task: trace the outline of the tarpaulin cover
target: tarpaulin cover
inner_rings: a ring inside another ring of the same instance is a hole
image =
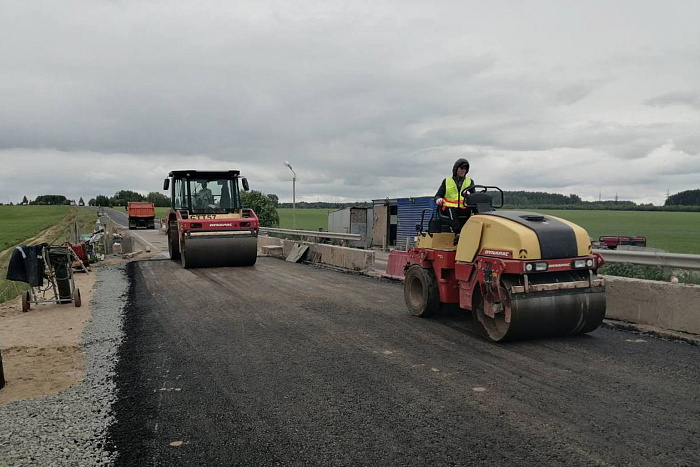
[[[9,262],[6,279],[14,281],[18,281],[28,283],[31,287],[43,286],[44,268],[42,253],[42,249],[48,244],[39,244],[41,245],[29,246],[22,245],[15,248]]]

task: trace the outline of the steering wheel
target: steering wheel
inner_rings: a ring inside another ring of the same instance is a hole
[[[470,194],[469,190],[470,188],[475,190],[475,192],[482,193],[483,193],[487,192],[488,188],[495,188],[481,185],[473,185],[471,186],[466,188],[462,190],[461,194],[463,198],[465,198]],[[479,189],[480,191],[476,190]]]

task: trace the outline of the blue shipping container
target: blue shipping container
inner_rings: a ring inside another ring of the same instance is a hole
[[[421,216],[424,209],[430,210],[424,214],[423,229],[427,230],[429,220],[436,207],[433,196],[421,196],[423,197],[403,198],[397,199],[398,212],[397,213],[397,248],[401,249],[405,248],[407,238],[413,245],[413,240],[416,235],[416,224],[421,223]]]

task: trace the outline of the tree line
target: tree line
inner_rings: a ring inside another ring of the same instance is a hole
[[[120,190],[111,197],[104,195],[99,195],[94,198],[89,200],[88,205],[93,206],[111,207],[114,206],[127,206],[129,202],[148,202],[152,203],[157,207],[170,207],[170,198],[162,193],[154,192],[150,192],[145,196],[137,192],[130,190]]]
[[[700,206],[700,189],[696,189],[694,190],[688,190],[669,196],[665,203],[665,206]]]
[[[520,191],[504,191],[505,208],[556,209],[627,210],[662,211],[700,211],[700,189],[693,189],[680,192],[669,196],[663,207],[650,204],[639,204],[628,200],[584,201],[576,194],[564,195],[555,193]],[[151,192],[146,195],[130,190],[120,190],[112,196],[99,195],[89,200],[88,205],[93,206],[125,206],[131,201],[145,201],[153,203],[156,207],[170,207],[170,198],[162,193]],[[277,194],[265,194],[261,192],[252,191],[248,193],[242,193],[244,206],[254,208],[248,203],[257,204],[261,198],[265,198],[264,204],[259,207],[268,210],[268,203],[273,208],[292,208],[292,203],[280,203]],[[295,204],[297,209],[342,209],[348,207],[372,207],[372,202],[360,201],[346,203],[334,202],[306,202],[302,201]],[[25,195],[19,204],[42,205],[69,205],[73,204],[84,205],[83,197],[76,203],[62,195],[40,195],[35,200],[29,201]],[[246,204],[246,199],[251,201]]]

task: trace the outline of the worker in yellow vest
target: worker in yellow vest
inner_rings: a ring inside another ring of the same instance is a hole
[[[472,194],[475,190],[473,180],[467,176],[469,169],[469,162],[463,158],[459,158],[453,166],[452,177],[445,178],[435,196],[436,203],[441,209],[444,216],[450,218],[450,224],[453,232],[459,234],[470,213],[462,193],[465,189]]]

